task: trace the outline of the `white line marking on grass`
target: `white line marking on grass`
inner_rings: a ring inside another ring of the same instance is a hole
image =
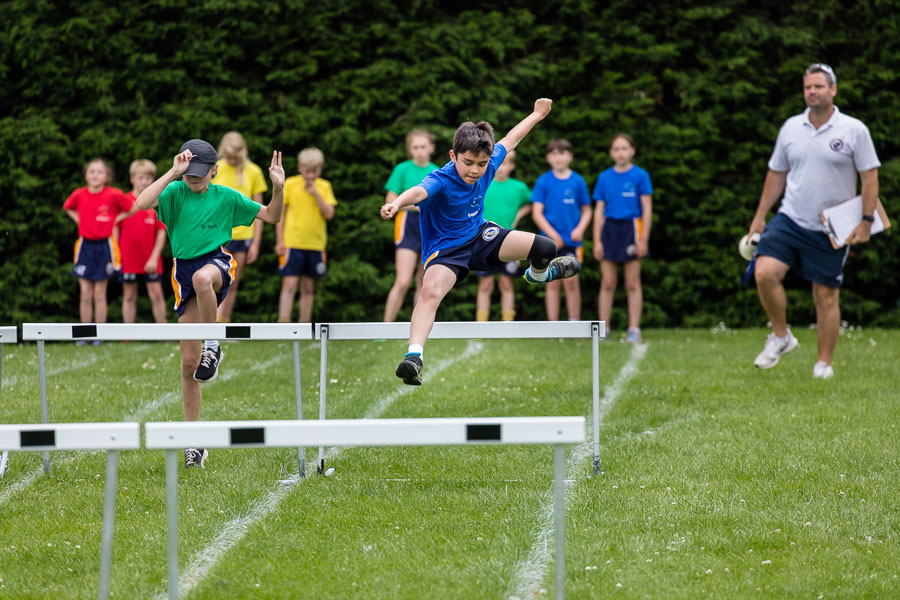
[[[540,511],[539,522],[541,526],[527,558],[520,562],[511,585],[512,592],[508,599],[529,600],[539,597],[552,558],[550,549],[554,547],[552,488],[545,494]],[[634,345],[628,360],[615,379],[605,390],[600,402],[599,418],[601,422],[608,413],[622,392],[626,383],[638,370],[638,365],[646,353],[647,343]],[[588,422],[585,442],[576,447],[567,460],[566,471],[568,475],[566,491],[568,497],[569,493],[575,486],[568,481],[574,480],[574,472],[581,468],[583,463],[593,456],[593,439],[592,424]]]
[[[297,473],[288,478],[280,481],[267,495],[252,506],[247,514],[229,521],[205,548],[193,554],[194,558],[183,571],[179,579],[179,597],[187,597],[191,590],[204,580],[222,556],[241,541],[252,525],[266,517],[278,508],[280,504],[301,480]],[[471,340],[461,355],[437,362],[429,367],[424,379],[429,380],[456,362],[481,351],[483,344]],[[377,402],[366,414],[364,418],[371,419],[379,417],[398,398],[412,391],[414,387],[404,385]],[[326,458],[335,458],[345,447],[330,448],[326,454]],[[167,592],[157,595],[157,600],[163,600],[168,597]]]
[[[98,354],[93,354],[86,359],[67,363],[56,367],[47,368],[47,377],[53,377],[71,370],[84,368],[95,364],[99,359]],[[3,388],[12,387],[18,384],[23,377],[21,374],[16,374],[7,378],[3,378],[2,383]],[[37,370],[36,359],[35,360],[35,367],[34,384],[38,385],[39,382]],[[50,356],[48,352],[45,358],[48,363],[51,359]]]

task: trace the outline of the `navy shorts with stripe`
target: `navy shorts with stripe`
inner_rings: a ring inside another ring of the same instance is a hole
[[[503,240],[513,230],[500,227],[495,223],[489,221],[482,224],[476,236],[462,245],[452,248],[435,252],[425,261],[425,270],[437,263],[449,268],[457,275],[457,284],[464,279],[470,270],[486,274],[495,273],[507,264],[499,259],[499,253]]]
[[[791,269],[798,270],[805,280],[833,287],[840,287],[843,280],[843,269],[849,250],[849,245],[839,249],[834,249],[825,233],[808,230],[799,226],[784,214],[778,213],[767,224],[757,247],[757,256],[770,256],[788,265]]]
[[[604,222],[601,234],[601,242],[603,246],[603,260],[621,263],[632,261],[638,259],[637,253],[638,219],[613,219],[607,218]]]
[[[192,276],[200,269],[208,264],[212,264],[219,269],[222,275],[222,287],[216,295],[217,301],[217,306],[222,303],[234,279],[234,274],[236,267],[236,262],[232,255],[221,246],[219,249],[192,259],[173,259],[172,280],[173,289],[175,293],[175,310],[180,318],[188,301],[196,295],[193,285]]]
[[[402,248],[411,250],[419,254],[421,250],[420,213],[417,211],[406,210],[402,211],[403,215],[395,225],[395,248],[398,249]]]
[[[76,241],[73,272],[76,277],[92,281],[108,280],[120,266],[117,247],[115,241],[110,238],[105,238],[94,240],[81,237]]]
[[[318,279],[327,275],[327,265],[325,253],[321,251],[290,248],[286,248],[284,255],[278,257],[279,263],[278,273],[282,276],[305,276]]]

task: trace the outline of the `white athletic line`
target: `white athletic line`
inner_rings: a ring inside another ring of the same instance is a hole
[[[55,367],[51,367],[47,369],[47,376],[50,377],[64,373],[70,370],[85,368],[94,364],[99,360],[98,354],[93,354],[88,358],[83,360],[71,362],[66,364]],[[3,387],[12,387],[18,384],[20,380],[24,378],[22,374],[16,374],[9,377],[3,377],[2,384]],[[35,384],[39,383],[37,373],[33,376]],[[51,360],[48,352],[45,360],[48,362]],[[35,369],[37,369],[36,360],[35,358]]]
[[[180,392],[169,391],[165,393],[146,404],[141,405],[135,410],[123,417],[124,422],[141,422],[158,409],[163,406],[176,401],[180,398]],[[17,493],[28,487],[44,475],[43,464],[29,472],[19,480],[12,483],[0,492],[0,507]],[[248,369],[256,371],[262,371],[284,360],[290,355],[279,354],[263,362],[253,365]],[[57,468],[90,454],[96,454],[97,452],[71,454],[55,459],[52,464]],[[204,385],[208,387],[220,381],[227,381],[237,376],[242,371],[232,370],[227,370],[212,382]]]
[[[228,522],[205,548],[194,554],[191,562],[181,573],[179,580],[179,597],[184,598],[206,577],[220,559],[232,548],[240,542],[252,526],[277,509],[281,503],[301,480],[295,473],[290,478],[283,480],[264,497],[253,505],[247,513]],[[480,351],[483,347],[483,343],[470,341],[463,353],[455,357],[439,361],[429,366],[423,380],[429,380],[454,363]],[[398,398],[412,391],[415,387],[404,385],[377,402],[366,414],[365,418],[369,419],[378,418]],[[326,458],[333,458],[340,454],[345,447],[335,447],[326,452]],[[155,598],[163,600],[168,597],[167,593],[161,593]]]
[[[529,600],[539,597],[552,558],[551,551],[554,545],[553,521],[554,511],[552,489],[545,494],[540,511],[539,522],[541,526],[527,558],[520,562],[511,584],[512,593],[508,596],[509,600]],[[609,412],[628,381],[638,370],[638,365],[646,353],[647,343],[633,345],[629,359],[622,368],[614,381],[606,389],[600,401],[599,417],[601,422]],[[583,468],[583,463],[592,457],[593,449],[592,425],[590,421],[586,425],[586,441],[576,447],[569,457],[566,464],[567,482],[566,492],[567,496],[575,486],[569,482],[575,480],[574,473]]]

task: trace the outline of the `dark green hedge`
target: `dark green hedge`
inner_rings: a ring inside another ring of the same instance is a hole
[[[403,135],[413,126],[426,126],[438,133],[438,164],[443,162],[456,124],[470,118],[490,120],[502,134],[529,110],[535,97],[554,97],[554,111],[521,146],[517,175],[530,183],[547,168],[542,147],[550,137],[565,136],[576,145],[575,167],[593,186],[597,173],[609,165],[605,143],[616,130],[631,132],[638,142],[638,161],[654,178],[656,219],[644,276],[647,326],[761,324],[766,320],[752,289],[737,284],[745,264],[734,249],[755,210],[775,136],[784,118],[803,110],[800,74],[807,63],[826,60],[838,70],[840,109],[868,123],[881,159],[881,194],[889,214],[900,220],[898,142],[891,130],[899,117],[900,3],[785,2],[734,0],[701,4],[668,0],[657,3],[562,1],[470,3],[369,1],[299,2],[232,0],[73,3],[21,0],[2,3],[0,85],[0,192],[1,322],[77,319],[77,285],[70,273],[75,228],[60,208],[66,195],[80,184],[83,162],[98,154],[111,160],[125,188],[128,165],[133,158],[150,157],[165,170],[183,140],[200,136],[215,143],[226,130],[237,129],[247,136],[253,159],[262,165],[273,147],[292,155],[308,144],[326,152],[325,177],[331,180],[340,204],[330,227],[330,274],[317,291],[316,320],[378,320],[393,276],[391,226],[376,215],[390,168],[404,158]],[[844,317],[855,323],[899,325],[898,237],[890,231],[851,255],[842,300]],[[243,320],[274,320],[280,281],[275,272],[272,228],[266,230],[264,258],[247,270],[235,318]],[[470,281],[451,294],[438,318],[471,319],[474,314],[474,282]],[[811,322],[813,311],[806,284],[792,281],[791,321]],[[586,318],[595,315],[600,268],[591,258],[583,276]],[[542,291],[521,286],[518,318],[543,319]],[[111,285],[111,319],[117,319],[118,289]],[[623,325],[624,298],[618,298],[614,325]]]

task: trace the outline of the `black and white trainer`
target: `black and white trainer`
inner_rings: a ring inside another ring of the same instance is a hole
[[[187,448],[184,450],[185,464],[185,468],[191,468],[196,467],[205,468],[205,463],[208,457],[208,451],[205,449]]]
[[[398,366],[396,370],[396,375],[402,379],[405,384],[410,385],[422,385],[422,380],[423,362],[421,356],[417,354],[407,354]]]
[[[208,348],[204,348],[201,354],[200,364],[195,371],[193,376],[196,381],[203,382],[209,382],[215,380],[218,374],[218,368],[224,357],[224,353],[220,347],[215,350]]]

